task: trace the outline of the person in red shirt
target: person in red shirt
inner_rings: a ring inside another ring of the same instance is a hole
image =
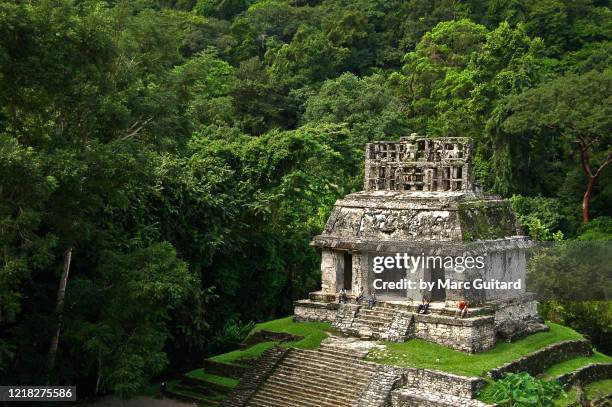
[[[469,303],[465,300],[460,300],[457,305],[457,308],[455,314],[455,318],[459,317],[464,318],[467,316],[468,304]]]

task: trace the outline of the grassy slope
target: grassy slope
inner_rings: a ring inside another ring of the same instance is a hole
[[[594,382],[587,385],[584,390],[586,392],[588,400],[595,400],[609,394],[612,394],[612,379],[603,380]],[[555,407],[566,407],[571,405],[576,402],[578,398],[577,388],[573,387],[566,392],[566,397],[561,397],[555,401]]]
[[[256,344],[246,349],[241,349],[214,356],[209,358],[210,360],[222,363],[229,363],[227,364],[238,363],[242,359],[249,359],[258,358],[266,350],[272,347],[278,343],[271,340],[271,342],[264,342]]]
[[[328,337],[326,333],[331,328],[329,323],[303,322],[294,322],[292,316],[257,324],[250,333],[250,335],[262,330],[286,333],[305,337],[301,340],[281,343],[282,347],[293,347],[305,349],[314,349],[318,348],[322,340]],[[278,344],[278,342],[272,341],[256,344],[246,349],[237,350],[214,356],[208,359],[218,362],[225,363],[238,363],[242,359],[250,359],[259,357],[264,351]]]
[[[305,349],[314,349],[318,348],[322,340],[327,337],[326,332],[331,329],[330,323],[304,322],[294,322],[292,316],[284,318],[257,324],[252,331],[251,334],[261,330],[265,330],[275,332],[282,332],[304,337],[304,339],[297,341],[284,343],[283,346],[288,347],[293,347]]]
[[[474,376],[483,376],[488,370],[514,360],[550,344],[571,339],[581,339],[583,336],[569,328],[549,322],[550,331],[537,333],[512,343],[500,343],[490,350],[476,354],[468,354],[450,349],[443,346],[416,339],[401,343],[387,343],[386,351],[382,352],[374,350],[368,356],[369,360],[381,363],[410,367],[414,367],[436,369],[461,375]]]
[[[595,351],[592,356],[586,357],[580,357],[568,360],[557,364],[545,370],[541,376],[544,379],[551,379],[576,370],[591,363],[612,363],[612,358],[604,354]]]
[[[197,369],[187,373],[186,376],[206,382],[212,383],[229,388],[233,388],[237,386],[239,380],[232,378],[205,373],[203,368]]]

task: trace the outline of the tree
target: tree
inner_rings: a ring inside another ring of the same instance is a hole
[[[346,124],[351,132],[350,143],[355,152],[353,164],[356,172],[360,172],[362,168],[361,158],[363,146],[368,142],[373,140],[395,138],[399,135],[409,133],[404,112],[399,99],[390,89],[384,76],[380,74],[360,78],[351,73],[345,73],[336,78],[325,81],[318,91],[307,99],[302,122],[312,124],[323,123]]]
[[[612,71],[608,70],[601,72],[594,71],[581,75],[569,75],[558,78],[521,94],[509,98],[505,104],[501,121],[501,129],[509,135],[528,135],[532,140],[543,136],[550,140],[559,138],[565,151],[573,153],[579,162],[585,177],[585,190],[582,201],[582,218],[584,223],[589,222],[589,206],[596,182],[603,172],[612,162],[612,109],[611,105]]]

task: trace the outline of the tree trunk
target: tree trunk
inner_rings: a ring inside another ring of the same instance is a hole
[[[54,369],[59,342],[62,321],[64,300],[69,276],[72,254],[72,246],[64,254],[64,260],[63,269],[57,294],[56,309],[57,324],[54,336],[51,341],[49,352],[49,360],[47,382],[49,384],[51,374]]]
[[[102,376],[102,371],[101,364],[102,364],[100,355],[98,355],[98,368],[96,384],[94,395],[96,396],[99,394]]]
[[[595,181],[596,177],[588,177],[587,187],[585,193],[583,197],[582,208],[582,213],[583,223],[587,223],[590,221],[589,214],[589,206],[593,188]]]

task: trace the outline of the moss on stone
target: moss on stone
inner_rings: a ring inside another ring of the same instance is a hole
[[[496,239],[517,235],[517,222],[516,217],[509,203],[504,201],[486,201],[482,200],[478,201],[467,202],[459,204],[458,212],[463,241],[487,240]]]

